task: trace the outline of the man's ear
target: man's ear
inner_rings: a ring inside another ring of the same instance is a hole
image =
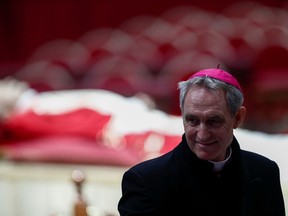
[[[238,111],[235,117],[235,121],[233,127],[235,129],[239,127],[244,120],[246,113],[246,108],[243,106],[241,106]]]

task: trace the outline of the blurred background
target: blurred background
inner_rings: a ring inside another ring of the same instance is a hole
[[[226,69],[240,80],[245,92],[247,106],[249,111],[244,127],[271,133],[286,133],[288,129],[287,108],[288,104],[287,93],[288,84],[287,73],[288,64],[287,39],[287,2],[283,0],[244,1],[222,0],[216,2],[191,0],[146,1],[112,0],[102,1],[88,0],[84,1],[72,0],[49,1],[21,0],[1,0],[0,5],[0,77],[11,75],[28,82],[36,89],[42,91],[49,90],[91,88],[106,88],[129,96],[141,91],[152,96],[160,109],[173,114],[179,114],[178,104],[175,88],[177,81],[198,70],[207,67],[215,67],[219,64],[221,68]]]
[[[0,0],[0,79],[11,77],[28,83],[30,87],[38,92],[46,92],[66,90],[101,89],[111,91],[126,97],[132,97],[140,93],[147,95],[153,102],[156,108],[170,115],[179,116],[177,82],[186,78],[198,70],[219,66],[239,79],[245,94],[245,104],[248,110],[246,119],[242,127],[246,130],[273,135],[288,135],[288,2],[283,0],[242,1],[226,0],[213,1],[197,0],[134,1],[130,0],[56,0]],[[16,164],[4,161],[1,165],[0,203],[5,203],[5,208],[1,206],[4,216],[28,215],[73,215],[71,208],[76,192],[70,174],[76,165],[26,164]],[[119,186],[120,177],[125,168],[85,166],[89,177],[87,183],[86,194],[107,212],[101,211],[94,206],[89,215],[117,215],[115,208],[120,193]],[[25,196],[41,190],[35,201],[29,201]],[[39,211],[31,212],[37,205]],[[70,194],[68,199],[65,194]]]

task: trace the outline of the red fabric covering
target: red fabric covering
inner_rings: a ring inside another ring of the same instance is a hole
[[[89,109],[85,108],[57,115],[46,114],[44,115],[38,115],[34,112],[30,111],[21,115],[16,115],[4,124],[6,139],[2,139],[0,150],[7,159],[16,161],[39,162],[68,163],[78,163],[104,165],[125,166],[130,166],[151,157],[165,153],[175,147],[181,141],[181,136],[177,135],[172,135],[150,131],[139,133],[134,133],[128,134],[123,137],[125,145],[118,147],[110,147],[104,144],[101,135],[111,116],[105,115]]]
[[[166,153],[174,148],[181,140],[181,135],[175,135],[167,134],[151,131],[146,131],[148,132],[138,133],[133,133],[125,135],[124,139],[125,137],[126,148],[132,150],[130,151],[134,151],[139,155],[137,156],[145,158],[150,155],[149,154],[153,153],[154,154],[162,154]]]
[[[56,163],[69,163],[92,164],[103,165],[126,166],[130,166],[138,162],[142,159],[128,150],[130,149],[120,150],[106,146],[92,139],[82,137],[72,136],[45,136],[23,141],[15,141],[1,145],[5,158],[15,161],[41,162]]]
[[[123,150],[115,148],[109,147],[101,143],[101,135],[111,116],[102,114],[90,109],[85,108],[55,115],[50,114],[38,115],[32,111],[27,112],[20,115],[15,115],[2,126],[3,132],[1,141],[0,150],[4,157],[10,160],[19,161],[38,162],[73,163],[78,163],[104,165],[125,166],[130,166],[140,161],[141,158],[128,149]]]
[[[25,139],[48,135],[75,135],[94,138],[100,134],[109,121],[111,117],[110,115],[105,115],[93,110],[85,108],[75,110],[55,115],[50,114],[46,114],[40,115],[32,111],[29,111],[20,115],[15,115],[10,118],[3,126],[4,131],[10,138],[15,139]]]

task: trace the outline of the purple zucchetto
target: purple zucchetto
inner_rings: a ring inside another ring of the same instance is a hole
[[[205,76],[210,77],[216,79],[217,79],[235,87],[243,93],[242,89],[239,83],[236,78],[229,73],[223,70],[216,68],[218,69],[210,68],[212,69],[207,69],[201,70],[193,74],[189,79],[191,79],[195,77],[203,77]]]

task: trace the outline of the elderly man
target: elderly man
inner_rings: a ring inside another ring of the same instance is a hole
[[[215,215],[228,216],[284,216],[285,212],[278,165],[273,161],[258,154],[241,150],[233,131],[242,124],[247,109],[243,105],[243,93],[239,82],[230,74],[220,69],[206,69],[193,74],[189,79],[178,84],[180,91],[180,106],[183,120],[184,132],[181,142],[171,151],[159,157],[145,161],[132,167],[124,173],[122,181],[122,195],[118,205],[118,209],[121,216],[167,216],[184,215],[207,216]]]

